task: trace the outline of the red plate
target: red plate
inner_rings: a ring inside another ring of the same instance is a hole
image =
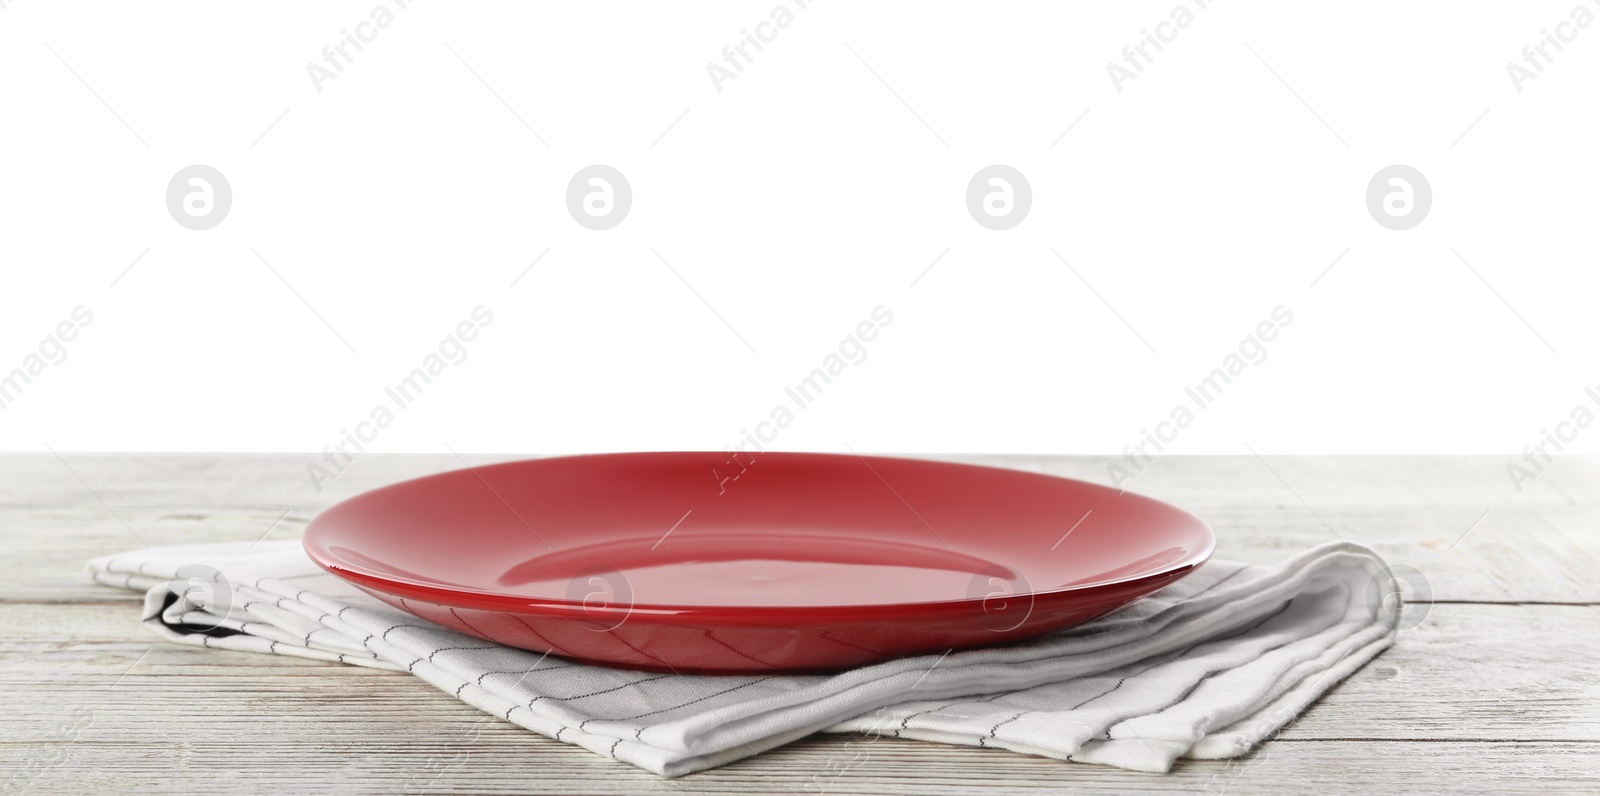
[[[865,664],[904,655],[1009,642],[1085,622],[1177,580],[1207,560],[1215,542],[1202,520],[1164,503],[1085,482],[998,468],[891,458],[769,452],[731,462],[724,452],[610,454],[521,461],[433,475],[365,493],[320,513],[305,531],[304,546],[315,563],[391,604],[431,621],[495,642],[602,664],[667,671],[717,673],[823,670]]]

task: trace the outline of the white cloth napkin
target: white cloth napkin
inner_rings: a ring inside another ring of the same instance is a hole
[[[587,665],[465,636],[389,607],[313,565],[297,541],[255,545],[227,544],[146,549],[93,559],[89,574],[100,584],[146,592],[144,624],[169,641],[213,648],[291,655],[409,672],[472,705],[536,732],[671,777],[721,765],[820,731],[865,733],[986,747],[1145,771],[1166,772],[1178,758],[1240,757],[1293,719],[1306,706],[1394,641],[1398,590],[1384,562],[1372,551],[1350,543],[1328,544],[1273,567],[1214,560],[1158,593],[1077,628],[1007,646],[904,658],[830,675],[714,676],[660,674]]]

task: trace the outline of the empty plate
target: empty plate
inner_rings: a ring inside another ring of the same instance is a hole
[[[1213,550],[1214,535],[1200,519],[1161,502],[1085,482],[1007,469],[911,459],[794,453],[673,452],[593,455],[520,461],[448,472],[377,489],[340,503],[314,518],[303,539],[314,562],[386,602],[423,618],[490,641],[600,664],[665,671],[715,673],[830,670],[914,654],[1006,643],[1082,623],[1172,583],[1203,563]]]

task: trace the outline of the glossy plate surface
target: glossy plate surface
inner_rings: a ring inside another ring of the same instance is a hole
[[[388,603],[437,623],[495,642],[607,665],[684,672],[817,671],[864,664],[904,655],[1010,642],[1086,621],[1175,581],[1208,559],[1215,537],[1200,519],[1164,503],[1085,482],[1006,469],[897,458],[770,452],[730,459],[725,451],[591,455],[512,462],[439,474],[367,492],[324,511],[307,528],[303,543],[314,562]]]

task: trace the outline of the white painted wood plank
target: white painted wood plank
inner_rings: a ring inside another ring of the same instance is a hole
[[[661,780],[583,751],[539,739],[501,738],[486,732],[475,737],[465,734],[448,742],[416,741],[375,746],[352,740],[308,742],[270,736],[210,738],[180,742],[127,740],[100,744],[31,742],[0,747],[0,766],[33,793],[132,793],[530,793],[617,794],[658,793],[878,794],[1027,793],[1148,794],[1198,793],[1219,794],[1339,793],[1435,794],[1596,793],[1600,779],[1592,763],[1596,745],[1555,743],[1272,742],[1244,761],[1184,761],[1169,775],[1153,775],[1015,756],[977,748],[929,749],[930,745],[890,739],[869,745],[838,738],[808,739],[750,760],[675,780]]]
[[[1199,514],[1217,530],[1218,556],[1271,564],[1315,545],[1341,537],[1372,546],[1393,563],[1423,572],[1436,600],[1600,602],[1600,459],[1565,459],[1520,496],[1508,489],[1500,459],[1477,457],[1292,457],[1263,463],[1251,456],[1162,459],[1134,486]],[[77,574],[86,558],[140,546],[257,539],[270,530],[272,538],[292,538],[317,511],[348,493],[460,465],[454,458],[367,455],[336,488],[319,496],[293,479],[295,457],[164,456],[151,461],[126,457],[68,456],[74,470],[106,501],[104,505],[52,456],[0,455],[0,534],[0,552],[17,573],[0,586],[0,599],[104,599]],[[1103,460],[1090,457],[989,457],[958,457],[1075,477],[1103,477]]]
[[[293,658],[200,649],[163,642],[137,624],[138,608],[130,604],[0,604],[0,687],[11,694],[9,729],[39,733],[81,704],[115,717],[103,729],[113,733],[145,716],[159,724],[183,724],[183,732],[228,732],[229,723],[242,718],[278,733],[326,732],[364,736],[373,744],[416,727],[425,738],[431,729],[475,712],[411,676]],[[1292,740],[1344,739],[1600,741],[1600,606],[1438,605],[1413,607],[1424,614],[1422,624],[1404,632],[1396,645],[1328,694],[1281,735]]]

